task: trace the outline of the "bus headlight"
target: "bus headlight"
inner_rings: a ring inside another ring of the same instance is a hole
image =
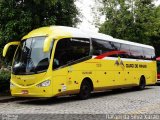
[[[45,87],[50,86],[51,82],[50,80],[47,80],[43,82],[38,84],[37,87]]]

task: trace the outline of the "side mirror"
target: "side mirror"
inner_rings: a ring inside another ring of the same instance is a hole
[[[48,52],[49,51],[51,42],[52,42],[53,38],[54,37],[50,36],[46,38],[44,42],[43,52]]]
[[[4,46],[3,53],[3,57],[5,57],[9,47],[12,45],[19,45],[21,43],[19,42],[11,42],[9,43]]]

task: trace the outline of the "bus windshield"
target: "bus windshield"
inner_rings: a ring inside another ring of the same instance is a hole
[[[45,39],[47,37],[35,37],[33,38],[29,38],[25,40],[23,40],[17,49],[17,51],[13,62],[13,66],[12,70],[13,74],[19,75],[28,74],[34,74],[46,71],[47,70],[49,65],[51,52],[51,47],[52,49],[53,43],[50,47],[50,48],[49,52],[43,52],[43,48]]]

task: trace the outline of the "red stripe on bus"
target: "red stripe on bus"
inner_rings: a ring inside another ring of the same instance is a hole
[[[100,55],[94,58],[97,59],[101,59],[105,57],[111,56],[112,55],[123,54],[127,53],[124,51],[109,51],[111,52],[107,52]]]

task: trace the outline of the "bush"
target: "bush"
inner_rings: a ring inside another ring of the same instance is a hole
[[[0,70],[0,92],[4,92],[10,89],[10,78],[11,74],[10,71],[6,70]]]

